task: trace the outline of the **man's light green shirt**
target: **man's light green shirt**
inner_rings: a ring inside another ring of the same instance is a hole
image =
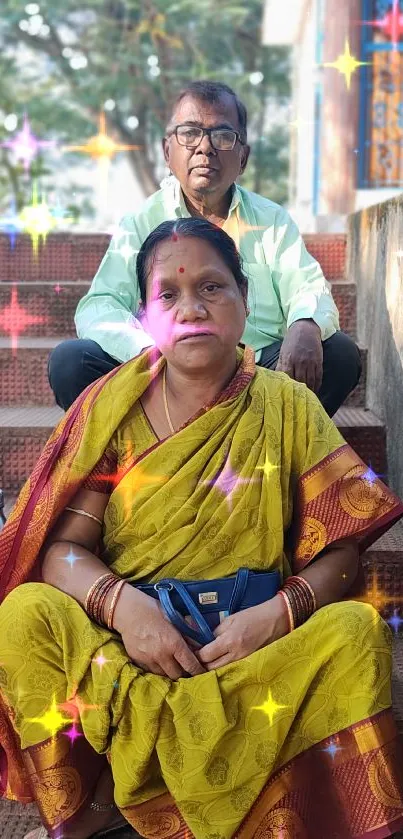
[[[258,361],[261,349],[284,337],[287,328],[298,319],[312,318],[321,329],[322,340],[326,340],[339,329],[338,312],[319,264],[307,251],[298,229],[284,208],[235,184],[228,218],[222,228],[234,238],[239,249],[249,281],[249,303],[250,311],[242,341],[255,349]],[[135,318],[140,299],[136,273],[136,259],[139,248],[149,233],[163,221],[189,216],[178,181],[170,177],[161,189],[148,198],[138,213],[124,217],[110,245],[88,292],[78,304],[75,321],[78,337],[96,341],[106,352],[119,361],[127,361],[154,343]]]

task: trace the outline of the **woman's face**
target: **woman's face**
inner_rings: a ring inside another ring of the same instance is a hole
[[[245,301],[232,273],[216,249],[207,242],[195,237],[182,238],[175,236],[171,239],[161,243],[153,254],[147,282],[147,298],[145,328],[153,338],[157,346],[168,361],[185,370],[209,369],[213,372],[217,365],[222,366],[223,357],[233,356],[245,328]]]

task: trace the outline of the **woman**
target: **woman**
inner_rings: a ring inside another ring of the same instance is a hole
[[[311,391],[282,374],[255,368],[252,352],[238,348],[247,309],[247,283],[232,239],[202,219],[183,219],[162,224],[144,242],[136,263],[147,325],[157,345],[87,388],[52,435],[0,538],[2,597],[0,621],[2,783],[4,796],[37,801],[48,835],[76,838],[111,834],[123,816],[143,837],[258,838],[387,837],[403,825],[402,751],[391,713],[391,633],[374,608],[362,602],[343,601],[358,574],[358,554],[403,514],[403,506],[347,446]],[[190,642],[164,617],[158,602],[124,581],[156,581],[166,577],[212,580],[235,573],[242,565],[257,571],[280,570],[284,587],[272,599],[222,619],[213,641],[201,647]]]

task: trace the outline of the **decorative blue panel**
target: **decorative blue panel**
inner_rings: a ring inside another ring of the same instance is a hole
[[[390,187],[403,187],[403,0],[397,3],[392,0],[363,0],[362,7],[361,42],[361,60],[370,62],[360,70],[360,112],[359,135],[359,188]],[[396,43],[392,41],[392,31],[397,33]],[[392,18],[395,14],[395,25],[392,30]]]

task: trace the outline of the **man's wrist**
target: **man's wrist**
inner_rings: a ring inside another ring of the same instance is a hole
[[[307,324],[316,328],[321,335],[321,330],[319,326],[316,322],[316,321],[311,318],[301,318],[296,320],[290,325],[289,329],[298,324],[302,324],[306,325]]]

